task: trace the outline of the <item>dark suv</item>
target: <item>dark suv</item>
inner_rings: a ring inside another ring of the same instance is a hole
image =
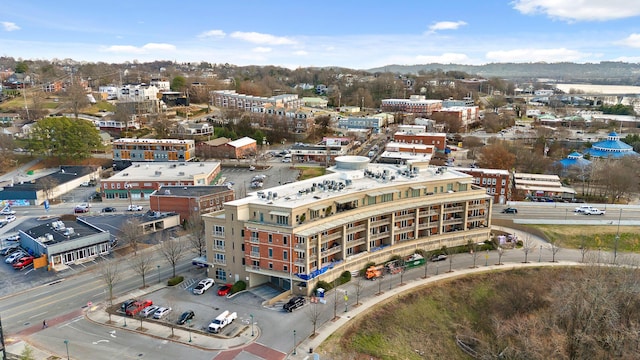
[[[513,208],[509,207],[502,210],[502,213],[509,214],[517,214],[518,212],[516,208]]]
[[[284,303],[283,309],[286,311],[291,312],[301,307],[305,304],[305,298],[300,296],[298,296],[291,299],[285,304]]]

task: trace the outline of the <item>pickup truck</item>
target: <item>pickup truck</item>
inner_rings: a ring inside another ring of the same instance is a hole
[[[226,310],[215,318],[209,325],[208,328],[209,332],[215,333],[219,333],[224,327],[232,323],[237,317],[237,313],[235,312],[231,313],[227,310]]]
[[[153,302],[150,300],[147,300],[143,301],[137,301],[127,307],[125,313],[129,316],[134,316],[147,307],[153,305]]]

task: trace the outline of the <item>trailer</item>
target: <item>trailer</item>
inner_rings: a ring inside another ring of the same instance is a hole
[[[366,271],[365,275],[366,279],[373,280],[383,277],[384,273],[384,266],[382,265],[376,266],[374,265],[369,267]]]
[[[423,256],[417,253],[414,253],[404,259],[404,265],[406,269],[408,269],[420,266],[425,264],[426,260]]]

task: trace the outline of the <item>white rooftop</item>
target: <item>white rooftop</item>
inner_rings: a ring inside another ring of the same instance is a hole
[[[410,171],[408,167],[388,164],[374,164],[368,163],[368,158],[356,156],[347,156],[336,158],[354,158],[352,170],[336,167],[328,169],[335,172],[323,176],[265,189],[250,193],[244,198],[225,203],[231,206],[239,206],[249,204],[268,204],[276,213],[279,207],[283,212],[302,206],[308,206],[313,210],[313,204],[328,199],[335,199],[339,201],[351,201],[362,198],[368,194],[373,196],[383,194],[399,192],[399,187],[414,185],[416,189],[423,188],[431,181],[454,180],[464,183],[471,184],[472,179],[470,175],[442,167],[426,166],[422,168],[414,168],[416,172]]]
[[[499,169],[478,168],[460,167],[452,167],[451,169],[460,171],[465,172],[475,172],[489,174],[509,175],[509,170]]]
[[[134,162],[132,165],[110,177],[107,181],[143,181],[147,180],[152,181],[174,181],[182,179],[191,180],[195,175],[209,174],[221,166],[219,162]]]
[[[253,139],[249,137],[244,137],[227,143],[227,145],[239,148],[240,147],[246,146],[257,142]]]

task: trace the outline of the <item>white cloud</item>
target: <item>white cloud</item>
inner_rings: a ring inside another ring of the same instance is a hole
[[[453,21],[442,21],[432,24],[429,28],[428,34],[429,33],[435,33],[436,31],[445,30],[455,30],[462,26],[468,25],[467,24],[467,23],[463,21],[451,22]]]
[[[267,47],[257,47],[252,50],[252,51],[258,53],[267,53],[272,51],[272,49]]]
[[[151,52],[160,51],[175,51],[176,49],[175,45],[170,44],[158,43],[148,43],[140,47],[129,45],[113,45],[102,49],[106,52],[118,53],[122,53],[143,54]]]
[[[8,22],[4,21],[2,22],[0,22],[0,23],[4,29],[4,30],[9,32],[18,30],[21,28],[12,22]]]
[[[223,38],[227,35],[226,34],[224,31],[220,30],[208,30],[210,31],[206,31],[198,35],[199,38]]]
[[[626,38],[615,42],[615,44],[620,45],[637,48],[640,48],[640,34],[636,33],[630,35]]]
[[[574,62],[583,60],[593,54],[582,53],[578,51],[564,48],[548,49],[540,49],[525,48],[519,49],[493,51],[487,52],[485,56],[488,60],[495,62],[566,62]]]
[[[605,1],[601,0],[516,0],[511,3],[516,10],[526,15],[545,14],[549,17],[567,21],[602,21],[632,17],[640,15],[640,2],[633,0],[609,0]]]
[[[293,45],[297,43],[293,40],[285,37],[277,37],[269,34],[265,34],[254,32],[234,32],[229,35],[233,38],[243,40],[249,42],[258,44],[271,45]]]
[[[299,50],[292,53],[295,55],[300,56],[307,56],[309,53],[306,51],[302,50]]]

